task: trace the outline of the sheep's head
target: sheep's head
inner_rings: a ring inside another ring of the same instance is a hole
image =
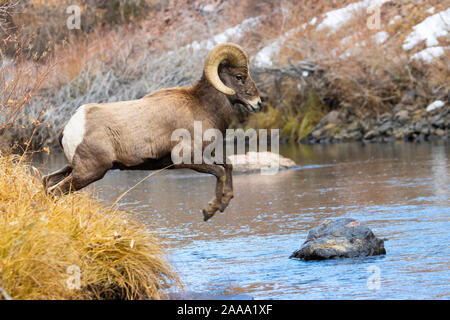
[[[240,46],[230,43],[225,43],[215,46],[209,53],[205,62],[205,76],[214,88],[226,95],[232,104],[242,106],[249,112],[254,112],[260,109],[261,105],[261,100],[255,84],[249,73],[248,62],[248,56]]]

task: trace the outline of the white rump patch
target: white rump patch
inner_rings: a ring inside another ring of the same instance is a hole
[[[77,109],[77,110],[66,125],[63,132],[62,144],[65,155],[69,162],[71,164],[77,147],[82,141],[84,137],[85,131],[85,123],[86,105],[83,105]]]

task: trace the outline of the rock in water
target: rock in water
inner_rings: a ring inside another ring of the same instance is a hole
[[[233,166],[233,170],[237,172],[252,172],[260,170],[266,168],[276,168],[283,169],[295,167],[296,163],[292,160],[284,157],[278,154],[270,152],[247,152],[246,154],[242,154],[232,155],[228,157],[231,162]]]
[[[349,218],[343,218],[335,220],[327,220],[316,227],[309,231],[307,239],[300,249],[294,252],[290,258],[298,258],[304,260],[320,260],[336,258],[345,258],[362,257],[376,255],[386,254],[384,246],[384,240],[377,238],[369,228],[357,220]]]

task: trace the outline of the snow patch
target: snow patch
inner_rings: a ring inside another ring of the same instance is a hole
[[[445,104],[446,103],[440,100],[436,100],[438,101],[435,101],[429,105],[426,109],[427,112],[430,112],[436,109],[438,109],[444,106]]]
[[[401,16],[399,15],[394,16],[393,19],[389,22],[389,26],[390,25],[394,24],[397,20],[401,18]]]
[[[389,33],[385,31],[381,31],[374,35],[373,37],[376,43],[381,44],[385,42],[388,38],[389,37]]]
[[[427,47],[436,46],[439,44],[438,38],[449,35],[450,25],[450,8],[446,10],[428,17],[420,23],[413,27],[414,31],[407,36],[403,44],[403,48],[406,52],[412,49],[421,41],[426,41]]]
[[[445,47],[435,46],[437,47],[433,47],[427,48],[411,56],[410,60],[422,60],[426,62],[430,63],[435,59],[443,55],[444,54],[446,49],[450,49],[450,47]]]
[[[369,7],[374,7],[383,5],[385,2],[389,2],[391,0],[364,0],[359,2],[353,3],[343,8],[327,12],[324,19],[321,24],[317,28],[317,32],[323,29],[328,28],[334,31],[338,30],[339,28],[352,18],[354,17],[356,11]]]
[[[280,45],[280,40],[278,40],[260,50],[252,59],[255,66],[260,67],[271,67],[273,64],[272,58],[273,56],[278,54],[280,50],[281,44]]]
[[[228,41],[229,39],[234,38],[242,38],[244,32],[245,32],[249,30],[256,25],[257,21],[258,20],[254,18],[245,19],[242,23],[235,26],[227,29],[223,32],[213,37],[213,41],[216,43],[223,43]]]
[[[281,36],[276,39],[270,44],[261,49],[255,56],[251,58],[253,64],[258,67],[269,67],[273,66],[272,56],[278,55],[283,45],[286,41],[286,39],[292,38],[296,33],[301,31],[301,30],[306,28],[307,24],[305,23],[298,27],[290,29]]]
[[[216,45],[218,44],[227,42],[231,40],[241,40],[245,33],[257,26],[260,21],[260,17],[253,17],[246,19],[239,24],[233,27],[231,27],[220,33],[208,39],[200,41],[195,41],[185,46],[189,49],[190,48],[196,51],[203,49],[210,50]]]

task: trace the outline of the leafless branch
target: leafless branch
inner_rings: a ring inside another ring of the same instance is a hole
[[[8,31],[6,25],[7,21],[6,17],[11,14],[12,9],[16,7],[18,5],[19,1],[17,0],[18,1],[14,1],[0,5],[0,29],[4,32]]]

